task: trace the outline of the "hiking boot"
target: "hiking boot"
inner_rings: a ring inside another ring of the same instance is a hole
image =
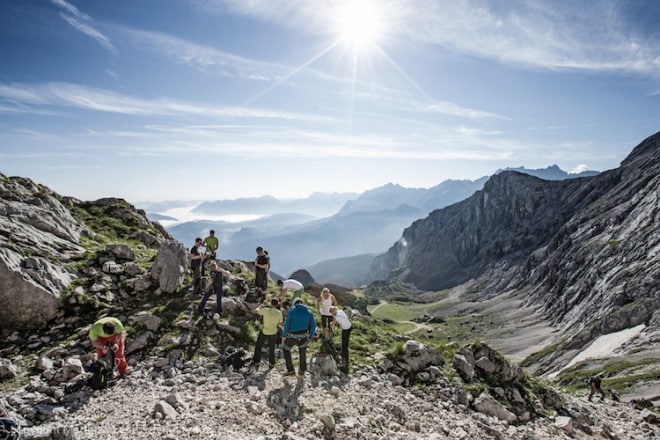
[[[287,371],[287,372],[282,375],[284,376],[294,376],[296,374],[294,370],[290,371]]]

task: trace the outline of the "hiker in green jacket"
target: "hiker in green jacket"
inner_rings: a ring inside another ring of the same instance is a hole
[[[118,368],[119,373],[123,375],[129,372],[128,365],[124,356],[124,346],[125,342],[124,327],[119,319],[112,317],[105,317],[98,320],[91,326],[88,336],[92,344],[96,349],[97,359],[100,359],[106,355],[108,351],[108,343],[115,354],[115,364]]]

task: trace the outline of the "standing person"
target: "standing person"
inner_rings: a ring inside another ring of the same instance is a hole
[[[96,349],[97,359],[104,357],[108,351],[107,345],[111,343],[111,348],[115,354],[115,364],[118,368],[119,373],[122,375],[128,373],[128,365],[124,356],[124,348],[125,342],[124,329],[123,325],[119,319],[112,317],[106,317],[98,320],[91,326],[88,336],[92,344]]]
[[[588,383],[590,387],[590,393],[587,400],[591,401],[593,396],[597,393],[601,394],[600,400],[604,402],[605,394],[601,387],[601,383],[602,379],[600,374],[593,376],[588,379]]]
[[[255,286],[261,290],[265,294],[267,287],[267,280],[269,264],[269,259],[265,254],[263,248],[260,246],[256,248],[257,256],[255,260]]]
[[[201,250],[203,244],[203,240],[199,237],[195,238],[195,243],[190,252],[191,263],[192,277],[192,285],[191,289],[195,292],[199,292],[201,276],[201,272],[204,256]]]
[[[270,303],[270,307],[266,307],[262,304],[256,309],[257,313],[263,318],[263,324],[262,329],[258,336],[255,346],[252,365],[256,371],[258,369],[261,358],[262,350],[264,343],[267,343],[269,354],[269,369],[274,368],[275,362],[275,347],[277,344],[277,339],[278,331],[283,322],[282,312],[278,309],[279,305],[279,299],[273,298]]]
[[[215,231],[210,229],[209,234],[203,241],[203,246],[205,246],[206,257],[215,260],[216,258],[216,252],[219,247],[219,239],[215,235]]]
[[[280,288],[279,298],[281,302],[285,300],[287,296],[289,290],[294,291],[294,297],[300,297],[304,288],[303,284],[298,281],[294,279],[289,279],[285,280],[278,280],[277,284]]]
[[[321,325],[322,329],[328,328],[329,325],[333,318],[332,314],[330,312],[330,306],[336,306],[337,304],[336,298],[330,292],[328,288],[323,288],[319,297],[317,300],[318,311],[321,316]]]
[[[197,310],[197,314],[201,315],[204,311],[206,303],[212,294],[216,294],[216,310],[218,315],[222,316],[223,275],[228,276],[231,274],[224,269],[220,268],[216,260],[212,260],[209,267],[210,271],[210,275],[207,286],[205,286],[205,292],[201,302],[200,303]]]
[[[341,343],[341,354],[343,367],[339,367],[342,371],[347,372],[349,363],[349,340],[352,329],[352,325],[346,313],[335,306],[330,306],[330,312],[333,317],[333,319],[330,325],[330,329],[334,331],[334,327],[338,324],[342,330]]]
[[[293,365],[291,351],[293,347],[298,346],[300,362],[299,363],[299,374],[303,375],[306,370],[307,365],[306,360],[306,350],[309,342],[312,341],[316,331],[316,323],[312,311],[302,303],[302,298],[296,298],[293,302],[293,306],[289,309],[282,333],[283,351],[287,369],[285,376],[295,375],[295,371]]]

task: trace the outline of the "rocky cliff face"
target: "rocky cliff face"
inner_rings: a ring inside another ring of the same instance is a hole
[[[614,177],[606,173],[598,178],[575,179],[560,181],[546,181],[524,174],[509,171],[493,176],[486,184],[483,189],[464,201],[433,212],[427,218],[417,221],[405,230],[400,240],[385,254],[376,258],[372,266],[371,279],[397,278],[428,290],[439,290],[454,286],[478,276],[489,266],[502,260],[520,263],[535,250],[547,243],[568,220],[592,201],[597,199],[616,183]]]
[[[375,279],[398,279],[428,290],[437,290],[453,287],[470,280],[477,280],[480,286],[472,299],[485,299],[504,294],[517,294],[530,309],[539,308],[543,318],[560,331],[559,349],[536,366],[540,372],[549,372],[567,363],[575,353],[599,336],[641,325],[646,328],[638,343],[648,348],[658,338],[660,293],[660,154],[660,132],[642,142],[618,168],[595,176],[557,182],[545,181],[513,172],[505,172],[490,179],[483,189],[467,200],[435,212],[407,228],[398,242],[386,254],[375,258],[371,275]]]
[[[655,333],[660,322],[660,167],[660,135],[655,135],[642,142],[617,169],[608,173],[606,185],[615,184],[605,193],[566,222],[548,244],[529,258],[520,276],[521,286],[529,291],[527,303],[542,304],[545,315],[554,323],[575,333],[567,348],[581,347],[598,336],[643,324],[649,328],[649,335]]]
[[[158,277],[151,278],[139,264],[138,260],[150,257],[161,244],[173,238],[159,225],[148,221],[145,215],[120,199],[104,199],[93,202],[85,202],[60,196],[44,186],[23,178],[9,177],[0,174],[0,303],[9,306],[0,308],[0,330],[46,327],[56,316],[63,314],[62,295],[72,295],[68,302],[79,305],[86,301],[104,301],[127,294],[122,285],[142,286],[144,290],[158,288]],[[113,239],[123,242],[129,241],[145,250],[138,259],[130,246],[113,243]],[[86,248],[81,245],[82,241],[87,243]]]

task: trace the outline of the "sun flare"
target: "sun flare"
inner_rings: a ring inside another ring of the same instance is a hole
[[[341,43],[351,47],[356,51],[366,51],[377,44],[383,32],[382,25],[382,18],[376,1],[372,0],[348,0],[340,10],[336,18],[336,32]]]

